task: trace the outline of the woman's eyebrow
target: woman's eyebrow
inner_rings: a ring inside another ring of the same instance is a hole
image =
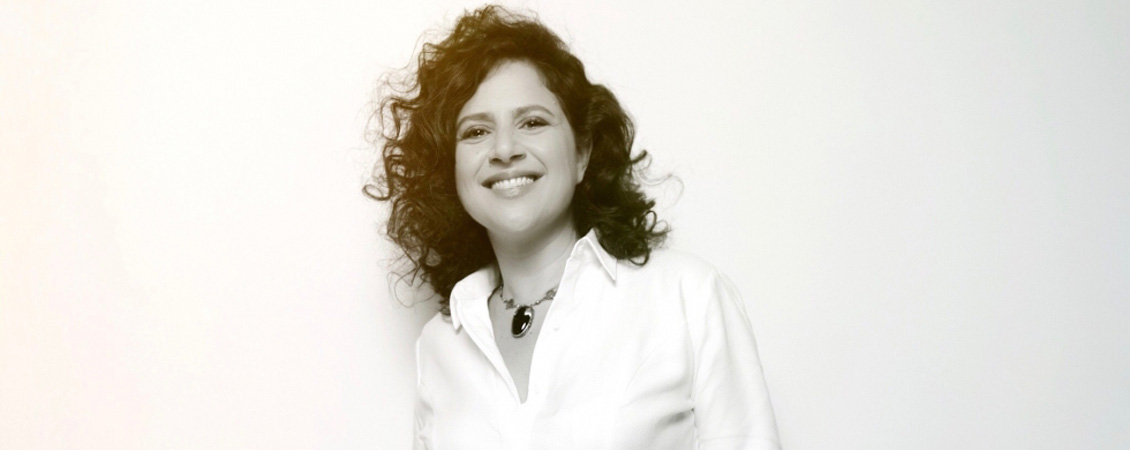
[[[553,113],[547,108],[540,105],[529,105],[517,108],[513,110],[513,114],[515,117],[519,116],[524,115],[532,111],[540,111],[553,116]]]
[[[465,116],[458,119],[456,128],[462,127],[463,123],[469,120],[484,121],[492,121],[492,114],[485,112],[479,112],[481,113],[476,113]]]

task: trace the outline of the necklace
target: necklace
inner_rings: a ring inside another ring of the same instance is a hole
[[[495,290],[504,304],[506,309],[512,309],[517,308],[512,319],[511,328],[511,333],[514,338],[520,338],[526,335],[533,323],[535,311],[534,307],[543,302],[553,300],[557,291],[557,287],[551,288],[546,292],[544,297],[528,305],[522,305],[516,304],[514,299],[507,299],[503,298],[502,293],[503,284],[501,282]]]

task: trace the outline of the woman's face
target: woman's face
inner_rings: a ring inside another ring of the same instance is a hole
[[[571,202],[575,187],[582,179],[588,160],[588,152],[578,152],[573,131],[555,95],[547,89],[535,68],[527,62],[500,63],[483,81],[458,114],[456,129],[455,174],[458,194],[462,204],[474,220],[485,227],[492,237],[527,239],[562,231],[572,231]]]

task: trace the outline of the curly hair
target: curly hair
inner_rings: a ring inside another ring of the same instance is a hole
[[[555,34],[535,19],[515,14],[492,4],[462,15],[449,35],[438,43],[425,43],[419,53],[415,73],[409,68],[398,78],[385,78],[383,97],[373,116],[378,132],[376,141],[382,156],[374,171],[374,182],[365,186],[364,193],[377,200],[390,202],[391,208],[386,233],[412,265],[404,275],[427,282],[440,297],[440,311],[449,315],[449,296],[455,284],[467,275],[493,262],[495,257],[485,229],[465,211],[455,190],[455,117],[491,70],[506,61],[524,61],[536,68],[547,88],[556,96],[574,132],[578,150],[591,149],[589,165],[573,196],[571,210],[578,235],[595,228],[600,243],[609,254],[642,266],[649,260],[651,250],[661,244],[670,229],[656,218],[655,202],[643,193],[639,180],[647,164],[647,151],[631,156],[634,133],[632,122],[610,90],[587,79],[583,65]]]

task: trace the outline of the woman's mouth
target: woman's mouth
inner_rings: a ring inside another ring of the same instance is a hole
[[[493,190],[505,190],[519,187],[527,185],[535,181],[535,178],[531,176],[520,176],[518,177],[510,178],[498,181],[491,184],[490,187]]]

